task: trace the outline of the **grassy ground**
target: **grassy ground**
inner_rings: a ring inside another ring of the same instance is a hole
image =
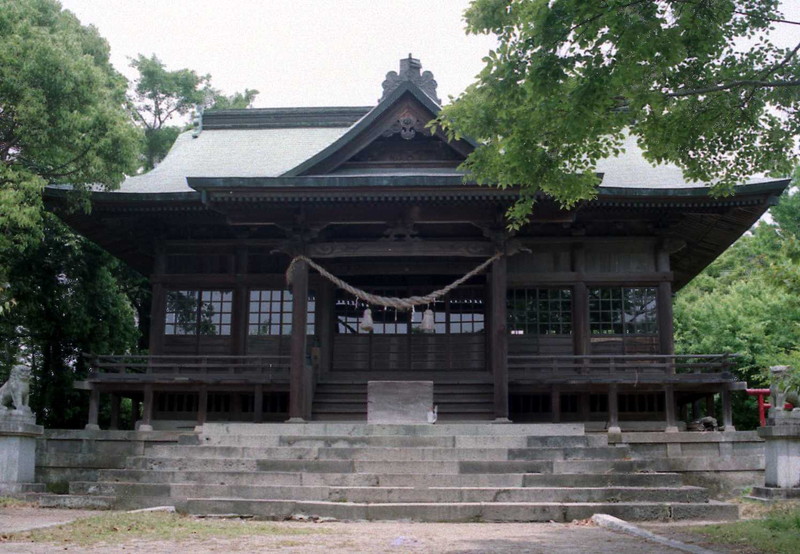
[[[323,534],[331,532],[323,529],[292,528],[280,527],[270,522],[248,521],[237,519],[202,519],[165,512],[141,512],[139,513],[109,513],[83,519],[61,526],[8,534],[0,537],[0,541],[17,542],[34,542],[68,544],[84,546],[121,543],[131,539],[151,541],[168,540],[178,541],[211,538],[233,538],[243,536],[285,535],[290,536]]]
[[[19,507],[28,506],[32,505],[31,503],[11,497],[0,497],[0,509],[4,508]]]
[[[800,551],[800,504],[794,503],[786,503],[767,508],[755,509],[761,513],[752,515],[762,516],[757,519],[752,519],[735,522],[688,528],[691,533],[700,534],[707,540],[734,548],[739,552],[747,553],[754,552],[774,554],[795,554]]]

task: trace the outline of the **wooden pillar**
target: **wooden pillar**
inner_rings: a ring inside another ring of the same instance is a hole
[[[725,431],[735,431],[735,428],[733,424],[732,417],[731,390],[726,387],[722,389],[721,393],[722,413],[723,425]]]
[[[198,401],[197,418],[196,425],[199,427],[203,425],[207,421],[208,401],[208,391],[206,385],[201,385],[198,392]]]
[[[326,374],[331,371],[333,348],[333,339],[335,328],[335,291],[333,285],[326,280],[318,288],[318,294],[316,304],[317,308],[316,331],[319,338],[320,352],[320,359],[319,366],[320,374]]]
[[[507,422],[509,413],[508,408],[508,366],[507,355],[508,351],[507,328],[507,264],[506,257],[501,257],[493,262],[490,280],[491,329],[490,336],[490,361],[494,384],[495,421],[500,422]]]
[[[236,248],[235,261],[235,277],[236,281],[233,292],[233,307],[231,336],[232,350],[232,354],[237,355],[245,355],[247,351],[249,298],[248,288],[244,282],[248,269],[247,266],[247,259],[248,253],[246,247],[240,246]]]
[[[608,394],[608,428],[609,440],[612,442],[619,442],[621,439],[621,431],[619,423],[618,387],[618,384],[613,383],[609,385]]]
[[[676,415],[676,405],[673,385],[665,385],[665,408],[666,432],[677,432],[678,430]]]
[[[304,261],[298,261],[294,267],[292,290],[293,299],[292,308],[292,325],[290,371],[290,393],[289,410],[290,422],[302,422],[311,418],[307,410],[309,404],[307,397],[310,393],[306,389],[308,381],[306,374],[306,335],[308,284],[308,264]]]
[[[263,385],[257,384],[254,389],[254,394],[253,419],[254,423],[261,423],[263,420]]]
[[[670,355],[674,354],[674,336],[673,319],[672,296],[672,284],[666,280],[659,283],[657,291],[657,315],[659,334],[660,354]],[[657,270],[660,272],[666,272],[670,271],[670,266],[669,253],[663,249],[659,249],[657,256]],[[671,365],[672,371],[674,373],[674,365]]]
[[[153,431],[152,422],[153,405],[154,395],[153,386],[150,384],[146,384],[144,390],[144,396],[142,414],[141,422],[137,430],[142,431]]]
[[[98,389],[92,388],[90,392],[90,399],[89,406],[88,421],[85,427],[86,430],[99,430],[100,428],[98,422],[99,408],[100,394]]]
[[[579,281],[574,284],[572,290],[573,295],[572,302],[573,351],[575,355],[580,356],[589,354],[590,334],[588,299],[588,288],[585,282]],[[575,246],[572,251],[573,263],[573,269],[580,277],[585,271],[585,250],[582,244]]]
[[[110,418],[109,429],[114,430],[119,430],[119,425],[120,407],[121,399],[120,395],[116,393],[111,393]]]
[[[149,352],[151,355],[156,354],[161,354],[163,349],[166,303],[166,292],[165,288],[160,281],[160,277],[166,270],[166,256],[164,251],[163,244],[159,242],[155,246],[154,281],[152,288],[151,307],[151,316],[149,344]]]
[[[552,423],[560,423],[561,417],[560,388],[554,385],[551,390],[551,401]]]

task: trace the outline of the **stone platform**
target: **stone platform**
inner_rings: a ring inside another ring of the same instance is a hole
[[[372,425],[361,423],[254,424],[206,424],[199,433],[181,436],[178,444],[150,445],[142,455],[128,456],[123,469],[99,469],[96,481],[75,481],[70,484],[70,503],[81,498],[121,509],[169,504],[193,514],[236,514],[278,519],[300,514],[348,520],[483,521],[570,521],[604,513],[630,520],[733,519],[739,516],[737,506],[711,501],[705,488],[684,485],[679,474],[668,471],[663,459],[634,459],[628,445],[609,446],[606,434],[586,435],[582,424],[516,424]],[[42,502],[56,502],[52,496]]]
[[[12,411],[6,411],[0,418],[0,494],[11,495],[33,491],[41,488],[35,484],[36,438],[43,434],[43,428],[35,423],[34,415],[24,414],[18,414]]]

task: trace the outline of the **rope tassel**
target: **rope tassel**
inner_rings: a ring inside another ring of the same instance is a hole
[[[370,332],[374,329],[374,325],[370,308],[365,308],[362,319],[360,325],[360,329],[366,332]]]
[[[420,326],[420,330],[426,333],[430,333],[434,332],[434,312],[429,308],[424,312]]]

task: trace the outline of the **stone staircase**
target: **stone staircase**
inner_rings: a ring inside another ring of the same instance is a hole
[[[348,520],[484,521],[571,521],[604,512],[628,520],[737,519],[737,506],[710,501],[704,488],[684,486],[678,474],[658,471],[667,466],[664,459],[632,459],[626,446],[609,446],[604,435],[584,435],[583,424],[505,425],[478,423],[423,425],[374,425],[347,423],[271,424],[206,424],[200,434],[184,435],[178,445],[153,445],[141,456],[128,457],[125,469],[101,470],[97,482],[73,482],[62,504],[76,498],[124,509],[169,504],[192,514],[235,514],[282,519],[300,514]],[[42,503],[57,501],[43,497]]]
[[[444,421],[484,421],[494,419],[493,384],[484,382],[436,382],[434,386],[434,404],[438,406],[439,420]],[[320,382],[316,386],[312,408],[314,419],[318,421],[367,421],[367,384],[364,380],[354,381],[338,380]]]

